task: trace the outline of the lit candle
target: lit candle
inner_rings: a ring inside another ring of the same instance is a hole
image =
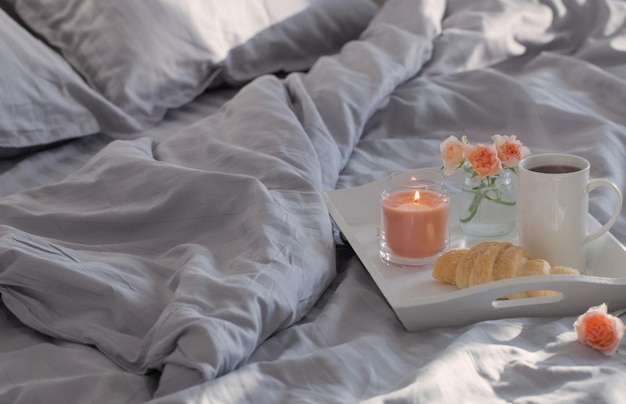
[[[404,190],[385,195],[382,201],[382,229],[387,244],[393,253],[399,256],[409,258],[424,258],[433,256],[441,252],[446,247],[449,215],[449,199],[446,195],[427,190],[414,191],[410,190]]]

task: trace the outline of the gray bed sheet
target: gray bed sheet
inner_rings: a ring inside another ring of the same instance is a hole
[[[608,177],[626,190],[626,120],[623,113],[626,90],[626,3],[619,1],[425,1],[389,0],[359,40],[346,45],[339,55],[320,59],[307,74],[259,78],[214,107],[210,96],[190,106],[187,123],[172,119],[151,136],[128,140],[88,139],[44,153],[60,153],[38,167],[56,167],[68,149],[84,147],[88,151],[68,168],[29,183],[25,175],[38,153],[5,170],[1,177],[19,179],[0,201],[0,290],[3,300],[0,322],[0,401],[29,403],[46,402],[443,402],[579,402],[612,403],[625,401],[626,362],[622,351],[608,357],[577,342],[572,326],[577,313],[565,318],[528,317],[485,321],[467,326],[407,333],[352,250],[339,242],[321,195],[325,190],[361,185],[400,169],[440,165],[439,144],[448,135],[465,133],[485,143],[493,133],[516,134],[535,153],[559,151],[578,154],[592,161],[592,177]],[[591,213],[602,221],[610,216],[610,195],[591,195]],[[626,242],[626,210],[611,231],[621,243]]]

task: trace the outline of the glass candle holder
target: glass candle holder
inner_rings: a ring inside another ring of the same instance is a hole
[[[388,264],[405,267],[414,267],[431,266],[440,255],[448,248],[449,236],[448,228],[450,204],[450,198],[443,185],[443,176],[439,171],[428,169],[416,169],[392,174],[388,179],[386,188],[381,194],[380,258]]]

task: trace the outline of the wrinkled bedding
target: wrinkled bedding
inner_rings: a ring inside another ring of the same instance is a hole
[[[534,153],[564,151],[590,159],[592,177],[607,177],[626,190],[623,158],[626,154],[626,3],[616,0],[582,1],[566,0],[388,0],[358,39],[345,44],[338,54],[319,58],[309,71],[292,73],[283,78],[265,74],[244,86],[218,110],[165,136],[147,136],[111,141],[68,177],[0,197],[0,401],[22,403],[53,402],[158,402],[579,402],[612,403],[625,401],[626,364],[623,351],[608,357],[577,342],[572,326],[577,314],[562,318],[528,317],[486,321],[462,327],[407,333],[350,247],[342,242],[321,196],[325,190],[355,186],[384,177],[395,170],[440,165],[439,142],[451,134],[465,133],[486,143],[493,133],[516,134]],[[602,222],[612,211],[611,195],[598,192],[590,195],[591,213]],[[626,213],[624,209],[611,234],[626,244]]]

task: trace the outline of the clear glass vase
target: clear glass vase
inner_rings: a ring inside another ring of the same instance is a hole
[[[515,185],[512,180],[512,173],[508,171],[479,180],[477,176],[472,176],[471,170],[467,170],[461,194],[459,219],[462,230],[468,234],[480,236],[501,236],[509,233],[515,228],[516,216],[516,194]]]

